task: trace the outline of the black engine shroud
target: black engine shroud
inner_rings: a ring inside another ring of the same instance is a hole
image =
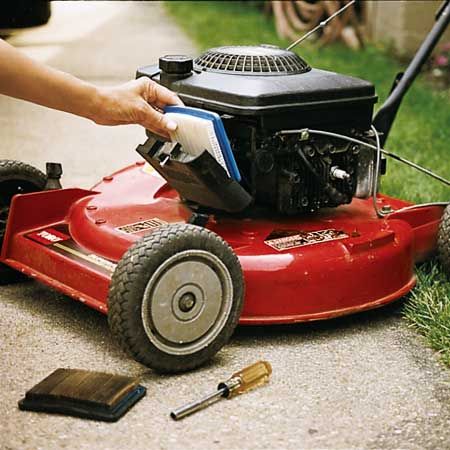
[[[222,117],[242,178],[241,187],[250,194],[256,205],[265,206],[284,214],[295,214],[350,202],[354,196],[367,197],[372,192],[369,181],[374,158],[372,150],[340,140],[314,136],[306,133],[283,134],[279,131],[313,128],[337,132],[365,139],[369,136],[374,104],[377,100],[374,87],[369,81],[312,68],[295,53],[268,45],[223,47],[208,50],[194,61],[186,56],[167,56],[160,58],[159,64],[138,68],[137,77],[146,76],[176,92],[186,105],[216,112]],[[199,192],[212,186],[193,181],[190,186],[179,184],[174,176],[177,165],[166,171],[155,158],[158,153],[154,150],[148,160],[180,192],[181,196],[209,207],[233,211],[229,201],[226,206],[210,201]],[[191,179],[198,179],[205,175],[197,171]],[[336,176],[336,169],[345,176]],[[237,205],[235,211],[243,209]]]

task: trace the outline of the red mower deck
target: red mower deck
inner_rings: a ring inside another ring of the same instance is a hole
[[[399,298],[411,290],[415,283],[414,264],[427,258],[435,249],[438,229],[443,210],[440,206],[424,207],[391,214],[382,220],[376,216],[371,200],[354,199],[351,204],[321,211],[304,217],[251,218],[226,216],[212,216],[206,226],[229,243],[242,265],[246,288],[244,307],[240,320],[240,324],[279,324],[324,319],[378,307]],[[107,298],[111,276],[117,263],[127,249],[141,237],[164,224],[187,223],[192,213],[180,200],[176,191],[147,166],[140,162],[105,178],[91,190],[67,189],[41,192],[15,196],[12,202],[1,258],[2,262],[106,314],[108,310]],[[388,205],[395,210],[411,204],[381,195],[378,200],[380,207]]]

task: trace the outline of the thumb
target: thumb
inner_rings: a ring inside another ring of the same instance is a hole
[[[174,121],[168,118],[163,114],[151,107],[149,104],[145,103],[143,110],[142,118],[140,122],[141,125],[150,130],[158,133],[167,136],[169,132],[174,132],[177,128],[177,123]]]

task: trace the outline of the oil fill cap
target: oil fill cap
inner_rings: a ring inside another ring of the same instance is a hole
[[[186,74],[191,72],[193,68],[193,60],[191,57],[183,55],[167,55],[159,58],[159,68],[164,72],[168,74],[178,74],[176,75]]]

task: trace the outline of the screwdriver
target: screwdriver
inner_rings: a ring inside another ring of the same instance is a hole
[[[175,420],[179,420],[212,404],[223,398],[230,399],[235,396],[246,392],[252,389],[267,383],[272,372],[272,368],[269,362],[265,361],[259,361],[235,373],[227,380],[219,384],[216,391],[195,402],[190,403],[175,410],[170,413],[171,418]]]

